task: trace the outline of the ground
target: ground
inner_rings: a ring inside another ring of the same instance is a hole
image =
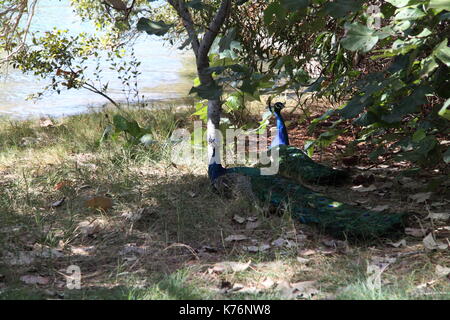
[[[330,299],[450,299],[450,275],[448,196],[448,182],[443,180],[440,172],[419,171],[412,175],[400,165],[383,165],[374,167],[364,162],[352,166],[353,181],[338,187],[311,187],[344,201],[376,210],[405,211],[411,212],[408,224],[400,236],[369,242],[349,242],[332,238],[311,227],[292,220],[288,211],[278,215],[271,214],[242,199],[224,199],[211,189],[204,166],[181,166],[171,163],[166,142],[173,127],[189,127],[192,110],[169,111],[127,110],[125,116],[136,118],[140,124],[153,127],[153,138],[159,142],[146,146],[127,146],[123,138],[99,142],[102,132],[112,117],[112,110],[60,119],[17,121],[2,119],[0,127],[0,299],[75,299]],[[342,167],[345,156],[335,156],[345,139],[314,155],[316,160]],[[301,147],[308,136],[305,127],[290,120],[289,126],[293,144]],[[77,266],[81,273],[81,289],[70,290],[69,272],[69,266]],[[376,277],[381,272],[379,287]]]

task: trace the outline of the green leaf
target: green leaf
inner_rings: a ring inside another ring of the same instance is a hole
[[[352,23],[354,24],[347,25],[348,30],[345,38],[340,41],[343,47],[351,51],[358,51],[367,52],[371,50],[375,46],[379,39],[375,34],[374,30],[371,29],[366,26],[356,23]]]
[[[309,0],[280,0],[280,2],[284,8],[288,10],[289,11],[297,11],[297,10],[306,8],[309,4]]]
[[[324,12],[335,18],[341,18],[347,16],[349,13],[357,11],[361,8],[362,4],[362,1],[348,0],[338,0],[334,2],[329,2],[327,1],[324,5]]]
[[[364,96],[357,95],[352,98],[340,111],[341,116],[345,119],[350,119],[355,117],[359,114],[367,107],[372,104],[372,99],[367,95],[362,95]]]
[[[448,39],[444,39],[439,45],[437,45],[433,51],[433,55],[436,57],[448,67],[450,67],[450,49],[447,45],[448,41]]]
[[[413,142],[419,142],[425,138],[426,137],[426,133],[424,129],[420,129],[418,130],[413,134],[412,139]]]
[[[244,92],[249,94],[252,95],[254,94],[258,87],[258,84],[251,81],[251,80],[245,79],[247,80],[244,80],[240,88],[239,89]]]
[[[187,2],[186,1],[186,6],[190,7],[195,10],[202,10],[208,8],[202,1],[203,0],[192,0]]]
[[[448,110],[448,109],[450,105],[450,99],[447,99],[438,113],[440,116],[448,120],[450,120],[450,110]]]
[[[425,28],[417,35],[415,36],[419,38],[427,37],[433,33],[427,28]]]
[[[426,156],[438,143],[438,142],[435,137],[431,135],[432,136],[427,136],[420,141],[416,144],[414,146],[414,152],[415,152],[421,155]]]
[[[374,35],[378,36],[379,39],[384,39],[390,36],[395,35],[395,33],[391,27],[390,26],[386,26],[380,29],[381,30],[376,30],[374,33]]]
[[[207,118],[207,104],[202,102],[199,102],[195,104],[196,112],[192,114],[194,115],[198,115],[201,120],[206,122]]]
[[[283,21],[286,15],[286,13],[282,6],[277,2],[273,2],[268,5],[264,12],[264,22],[267,26],[273,22],[275,16],[278,20]]]
[[[450,11],[450,0],[430,0],[430,1],[429,7],[431,8],[445,10]]]
[[[386,2],[387,2],[398,8],[404,7],[408,5],[410,1],[411,0],[386,0]]]
[[[422,10],[415,6],[410,6],[412,7],[407,7],[401,8],[397,10],[397,14],[395,15],[394,19],[399,21],[404,20],[416,20],[422,18],[427,15],[426,14],[426,13],[422,11]]]
[[[421,86],[414,89],[412,93],[408,96],[402,99],[400,103],[394,106],[390,113],[382,116],[382,120],[388,123],[393,123],[401,121],[404,116],[408,114],[418,112],[419,108],[418,107],[426,103],[427,103],[426,94],[430,93],[433,90],[427,86]]]
[[[420,76],[422,77],[426,77],[432,72],[439,66],[435,59],[431,56],[426,58],[421,61],[421,68],[419,72]]]
[[[376,115],[372,112],[367,112],[363,114],[360,117],[353,121],[354,124],[360,126],[368,126],[376,122],[377,122],[378,119]]]
[[[222,93],[222,88],[215,83],[217,82],[213,82],[207,85],[200,85],[196,87],[191,88],[189,94],[196,93],[199,97],[210,100],[214,100],[220,98],[220,97]]]
[[[137,24],[137,27],[138,31],[145,31],[147,34],[152,35],[162,36],[167,33],[172,26],[167,24],[163,21],[162,20],[158,21],[152,21],[146,18],[140,18]]]
[[[118,115],[114,115],[113,119],[113,123],[116,129],[116,133],[118,131],[126,131],[128,128],[128,120],[123,117],[124,116]]]
[[[136,120],[132,120],[127,122],[127,132],[137,139],[139,139],[144,133],[143,131],[138,124]]]
[[[307,153],[309,157],[312,157],[314,152],[315,146],[315,141],[313,140],[308,140],[305,142],[304,149]]]
[[[219,44],[219,52],[222,52],[230,49],[231,42],[235,39],[236,34],[236,30],[234,27],[226,31],[226,33],[225,36],[220,39]]]

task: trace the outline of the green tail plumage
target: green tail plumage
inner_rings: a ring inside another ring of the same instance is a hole
[[[300,183],[305,182],[317,184],[339,184],[348,178],[348,173],[344,171],[331,168],[314,161],[300,149],[291,146],[281,145],[276,147],[276,148],[279,153],[279,175],[291,179]],[[273,153],[274,148],[272,148]]]
[[[256,168],[237,167],[227,169],[227,174],[219,178],[215,185],[222,183],[226,178],[228,187],[230,187],[230,177],[233,181],[233,175],[247,177],[247,186],[243,186],[242,178],[234,179],[233,188],[238,188],[241,195],[246,190],[251,192],[251,198],[262,203],[268,203],[276,208],[286,209],[290,211],[294,218],[302,223],[315,225],[324,231],[334,236],[342,238],[361,238],[366,239],[384,236],[401,226],[405,214],[395,213],[381,213],[359,208],[334,200],[290,180],[277,175],[260,175],[260,171]],[[240,183],[238,187],[235,182]]]

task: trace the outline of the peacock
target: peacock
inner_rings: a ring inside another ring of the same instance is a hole
[[[279,157],[279,173],[281,176],[295,180],[300,183],[329,184],[339,184],[345,181],[349,176],[347,172],[342,170],[337,170],[318,163],[311,159],[304,151],[289,145],[289,139],[284,121],[281,114],[281,111],[284,107],[284,103],[278,102],[272,107],[269,102],[269,110],[275,115],[277,131],[275,136],[271,144],[270,151],[277,149]]]
[[[321,230],[338,238],[355,239],[367,239],[385,236],[402,226],[405,217],[405,213],[391,213],[370,211],[337,201],[321,193],[316,192],[304,186],[301,181],[328,181],[346,176],[343,172],[329,168],[315,162],[300,150],[289,146],[289,140],[286,127],[280,112],[283,107],[282,103],[278,103],[272,108],[277,120],[277,132],[270,149],[279,148],[281,157],[285,159],[280,161],[280,173],[273,175],[262,175],[261,168],[251,167],[238,167],[224,168],[217,159],[215,147],[213,151],[212,160],[208,167],[208,175],[214,188],[221,194],[231,196],[242,196],[262,206],[268,205],[272,209],[289,211],[293,218],[304,224],[316,225]]]

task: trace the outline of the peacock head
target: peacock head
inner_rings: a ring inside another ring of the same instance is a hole
[[[272,107],[272,105],[269,105],[269,109],[271,112],[280,113],[280,111],[286,106],[283,103],[279,102],[275,103]]]

